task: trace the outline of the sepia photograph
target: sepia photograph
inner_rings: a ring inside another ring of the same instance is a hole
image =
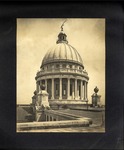
[[[0,104],[0,148],[3,149],[50,149],[73,149],[75,150],[80,149],[84,150],[89,149],[109,149],[118,150],[123,149],[124,140],[123,131],[123,106],[124,94],[123,90],[124,80],[124,70],[123,31],[123,24],[124,8],[121,2],[87,2],[83,1],[57,2],[39,2],[34,1],[27,3],[23,2],[17,3],[1,3],[0,8],[0,65],[1,70],[0,77],[1,77],[0,84],[1,97]]]
[[[59,132],[92,133],[106,133],[105,122],[106,97],[105,68],[106,53],[105,32],[106,27],[105,18],[17,18],[16,21],[16,89],[16,133],[29,132]]]

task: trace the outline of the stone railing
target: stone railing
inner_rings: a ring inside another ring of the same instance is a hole
[[[89,118],[79,116],[71,114],[58,111],[52,110],[45,110],[46,121],[55,121],[70,120],[76,120],[83,119],[88,121],[90,125],[91,123],[92,125],[92,120]]]
[[[78,116],[70,114],[57,111],[51,110],[45,110],[44,112],[45,120],[41,122],[33,122],[21,123],[17,123],[17,132],[22,132],[26,131],[27,132],[33,130],[33,132],[36,130],[44,129],[48,129],[61,128],[66,127],[64,128],[71,127],[88,127],[92,124],[92,120],[89,118]]]
[[[75,73],[80,75],[84,75],[84,76],[88,77],[88,73],[86,71],[79,69],[65,68],[56,68],[54,69],[42,70],[38,72],[37,72],[36,76],[38,77],[44,75],[44,74],[48,74],[61,73]]]

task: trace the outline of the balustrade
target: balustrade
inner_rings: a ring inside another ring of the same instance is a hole
[[[65,68],[53,68],[55,69],[42,70],[37,73],[37,76],[40,76],[44,74],[50,73],[63,72],[67,73],[67,72],[71,73],[75,73],[80,74],[88,75],[87,72],[79,69]]]

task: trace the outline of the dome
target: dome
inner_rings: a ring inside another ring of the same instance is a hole
[[[61,32],[60,34],[59,32],[57,43],[56,41],[56,45],[49,49],[45,56],[44,56],[41,67],[46,64],[53,62],[69,62],[76,63],[82,66],[83,68],[83,62],[81,57],[77,50],[75,48],[68,44],[68,41],[66,39],[67,35],[66,37],[66,34],[65,34]]]
[[[83,62],[81,57],[75,48],[68,44],[64,43],[61,43],[57,44],[47,52],[43,59],[42,64],[42,66],[48,63],[62,61],[68,62],[72,62],[80,64],[82,66],[83,66]]]

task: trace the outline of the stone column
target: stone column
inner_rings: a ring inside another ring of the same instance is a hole
[[[88,88],[87,90],[88,84],[88,82],[86,82],[86,101],[88,99],[87,97],[88,95],[87,96]]]
[[[74,99],[74,81],[72,81],[72,99]]]
[[[82,81],[83,86],[82,87],[82,100],[84,100],[84,81]]]
[[[77,79],[75,79],[75,99],[77,99]]]
[[[59,92],[59,99],[62,99],[62,78],[60,78],[60,80],[59,87],[60,85]]]
[[[68,78],[68,92],[67,99],[70,99],[70,78]]]
[[[78,86],[77,91],[77,97],[79,101],[80,98],[80,86],[81,88],[80,80],[78,80],[77,85]]]
[[[80,96],[81,101],[83,98],[83,86],[82,82],[84,81],[80,80],[81,84],[80,85],[80,93],[81,91]]]
[[[54,99],[54,78],[52,78],[52,99]]]
[[[84,81],[84,100],[86,100],[86,81]]]
[[[45,79],[45,89],[47,92],[47,79]]]

